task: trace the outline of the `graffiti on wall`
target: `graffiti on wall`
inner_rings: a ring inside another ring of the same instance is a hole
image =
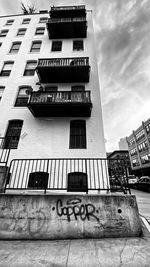
[[[67,203],[65,204],[63,204],[61,199],[58,199],[56,205],[56,211],[58,216],[60,217],[64,216],[67,218],[68,222],[75,218],[75,220],[79,219],[83,221],[93,219],[99,222],[99,218],[97,216],[98,210],[96,210],[96,208],[94,204],[88,203],[84,204],[80,198],[74,198],[65,202]],[[53,209],[54,210],[55,210],[54,206]]]

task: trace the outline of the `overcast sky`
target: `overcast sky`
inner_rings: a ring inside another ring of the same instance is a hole
[[[96,0],[96,11],[94,14],[95,29],[97,38],[98,60],[103,114],[105,138],[107,151],[112,151],[118,149],[118,142],[120,138],[130,135],[132,131],[139,127],[142,122],[150,117],[150,0]],[[0,15],[15,14],[20,13],[20,0],[0,0]],[[37,11],[40,9],[48,9],[52,5],[62,4],[62,1],[54,0],[50,1],[46,0],[21,0],[25,4],[34,4]],[[66,0],[66,5],[75,4],[82,4],[83,0]],[[86,3],[92,5],[95,0],[87,0]]]

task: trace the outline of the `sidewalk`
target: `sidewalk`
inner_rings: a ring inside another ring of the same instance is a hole
[[[0,267],[42,267],[46,266],[47,267],[110,267],[150,267],[150,234],[143,224],[144,230],[144,236],[139,238],[106,239],[96,240],[72,240],[50,241],[4,241],[0,240]]]

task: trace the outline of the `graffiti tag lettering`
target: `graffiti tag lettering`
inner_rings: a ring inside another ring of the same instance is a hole
[[[80,198],[75,198],[66,202],[66,205],[63,205],[62,200],[59,199],[56,204],[56,210],[57,214],[59,217],[66,216],[68,221],[71,221],[71,217],[72,219],[74,217],[76,221],[79,217],[82,221],[93,219],[97,221],[98,222],[99,222],[99,218],[97,217],[95,213],[96,213],[96,209],[94,205],[90,203],[86,204],[83,204]]]

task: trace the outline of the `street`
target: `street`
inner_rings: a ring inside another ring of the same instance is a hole
[[[143,191],[132,189],[131,188],[131,193],[136,196],[138,206],[140,215],[144,216],[146,219],[150,221],[150,193],[148,193]]]

